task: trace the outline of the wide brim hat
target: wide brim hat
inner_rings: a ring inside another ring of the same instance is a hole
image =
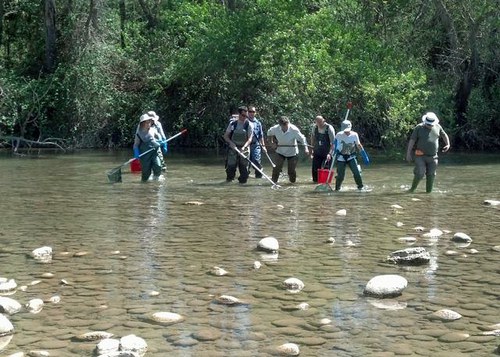
[[[348,120],[344,120],[341,124],[341,131],[346,132],[351,131],[352,125],[350,121]]]
[[[158,121],[159,120],[159,116],[154,112],[156,111],[148,111],[147,113],[154,121]]]
[[[141,115],[140,120],[139,124],[140,123],[142,123],[146,121],[153,120],[155,120],[150,115],[146,113],[146,114]]]
[[[431,126],[433,126],[439,123],[439,120],[436,114],[432,112],[427,112],[422,116],[422,120],[424,124]]]

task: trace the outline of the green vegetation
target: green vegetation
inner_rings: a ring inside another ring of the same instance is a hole
[[[294,123],[306,130],[316,115],[321,114],[337,127],[346,110],[346,103],[351,100],[354,105],[350,118],[366,144],[381,148],[403,147],[409,133],[426,110],[436,111],[456,147],[481,150],[500,147],[500,77],[499,34],[500,22],[494,2],[483,0],[456,1],[452,0],[339,0],[247,0],[207,1],[169,0],[68,1],[0,0],[0,137],[17,136],[32,140],[61,137],[75,147],[128,146],[133,141],[132,133],[142,112],[154,109],[160,116],[167,132],[174,133],[185,127],[189,130],[188,146],[213,146],[223,132],[231,112],[239,105],[256,105],[267,127],[274,124],[279,115],[288,115]]]

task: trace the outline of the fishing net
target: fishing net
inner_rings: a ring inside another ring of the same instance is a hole
[[[321,185],[317,185],[314,191],[319,192],[329,192],[333,191],[332,187],[328,184],[319,184]]]
[[[115,183],[122,182],[122,178],[121,167],[112,170],[107,173],[108,181],[111,183]]]

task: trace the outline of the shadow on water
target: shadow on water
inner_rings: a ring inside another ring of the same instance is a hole
[[[500,159],[493,155],[445,155],[439,167],[434,192],[426,195],[423,183],[415,194],[404,193],[412,179],[412,166],[402,162],[384,161],[381,154],[373,153],[373,165],[363,168],[363,179],[372,192],[358,193],[348,170],[343,192],[315,192],[316,185],[310,181],[310,161],[304,158],[299,161],[298,182],[293,185],[280,178],[281,189],[272,189],[268,180],[250,178],[247,184],[226,183],[222,157],[202,151],[187,154],[169,151],[167,179],[163,182],[140,183],[140,176],[123,169],[123,183],[107,184],[106,172],[129,159],[130,151],[112,153],[88,151],[72,155],[49,155],[40,161],[0,156],[0,193],[2,200],[0,235],[1,278],[14,279],[19,287],[9,296],[23,304],[36,297],[47,301],[41,312],[34,314],[25,309],[8,317],[16,331],[1,351],[2,355],[43,349],[54,355],[90,356],[97,342],[77,342],[74,336],[91,331],[107,331],[118,337],[134,334],[148,342],[148,355],[180,355],[268,356],[282,343],[297,343],[303,356],[354,356],[414,354],[424,356],[492,355],[499,338],[487,333],[499,322],[498,301],[500,297],[498,232],[500,227],[499,207],[482,205],[485,199],[500,200]],[[368,280],[381,274],[399,274],[407,279],[408,285],[401,296],[388,299],[367,298],[362,294]],[[386,263],[386,257],[393,251],[414,246],[424,246],[431,256],[430,264],[419,267],[403,267]],[[276,236],[280,246],[278,253],[270,254],[256,249],[259,240],[267,236]],[[41,264],[28,255],[32,250],[46,245],[53,248],[52,262]],[[169,324],[150,320],[155,312],[173,312],[185,317],[181,322]],[[304,281],[304,290],[294,294],[284,290],[283,281],[291,276]],[[451,309],[463,315],[458,321],[445,321],[431,317],[439,309]],[[240,299],[245,304],[230,306],[216,302],[222,294]],[[455,232],[466,232],[472,239],[470,246],[453,242]],[[211,273],[215,265],[226,270],[228,275],[218,276]],[[428,235],[432,228],[438,228],[443,234]],[[59,303],[48,302],[55,295],[61,298]],[[266,161],[263,168],[268,175],[271,168]],[[345,209],[346,215],[335,214]]]

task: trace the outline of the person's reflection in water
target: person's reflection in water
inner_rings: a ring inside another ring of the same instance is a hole
[[[146,204],[142,206],[144,210],[149,212],[145,216],[139,238],[141,243],[140,248],[143,255],[142,260],[138,263],[142,268],[142,281],[148,285],[145,289],[155,290],[158,289],[158,275],[161,274],[162,267],[157,259],[158,251],[162,251],[160,246],[164,243],[165,232],[164,223],[168,221],[168,205],[167,182],[163,181],[156,185],[147,186],[148,196],[151,199]]]

